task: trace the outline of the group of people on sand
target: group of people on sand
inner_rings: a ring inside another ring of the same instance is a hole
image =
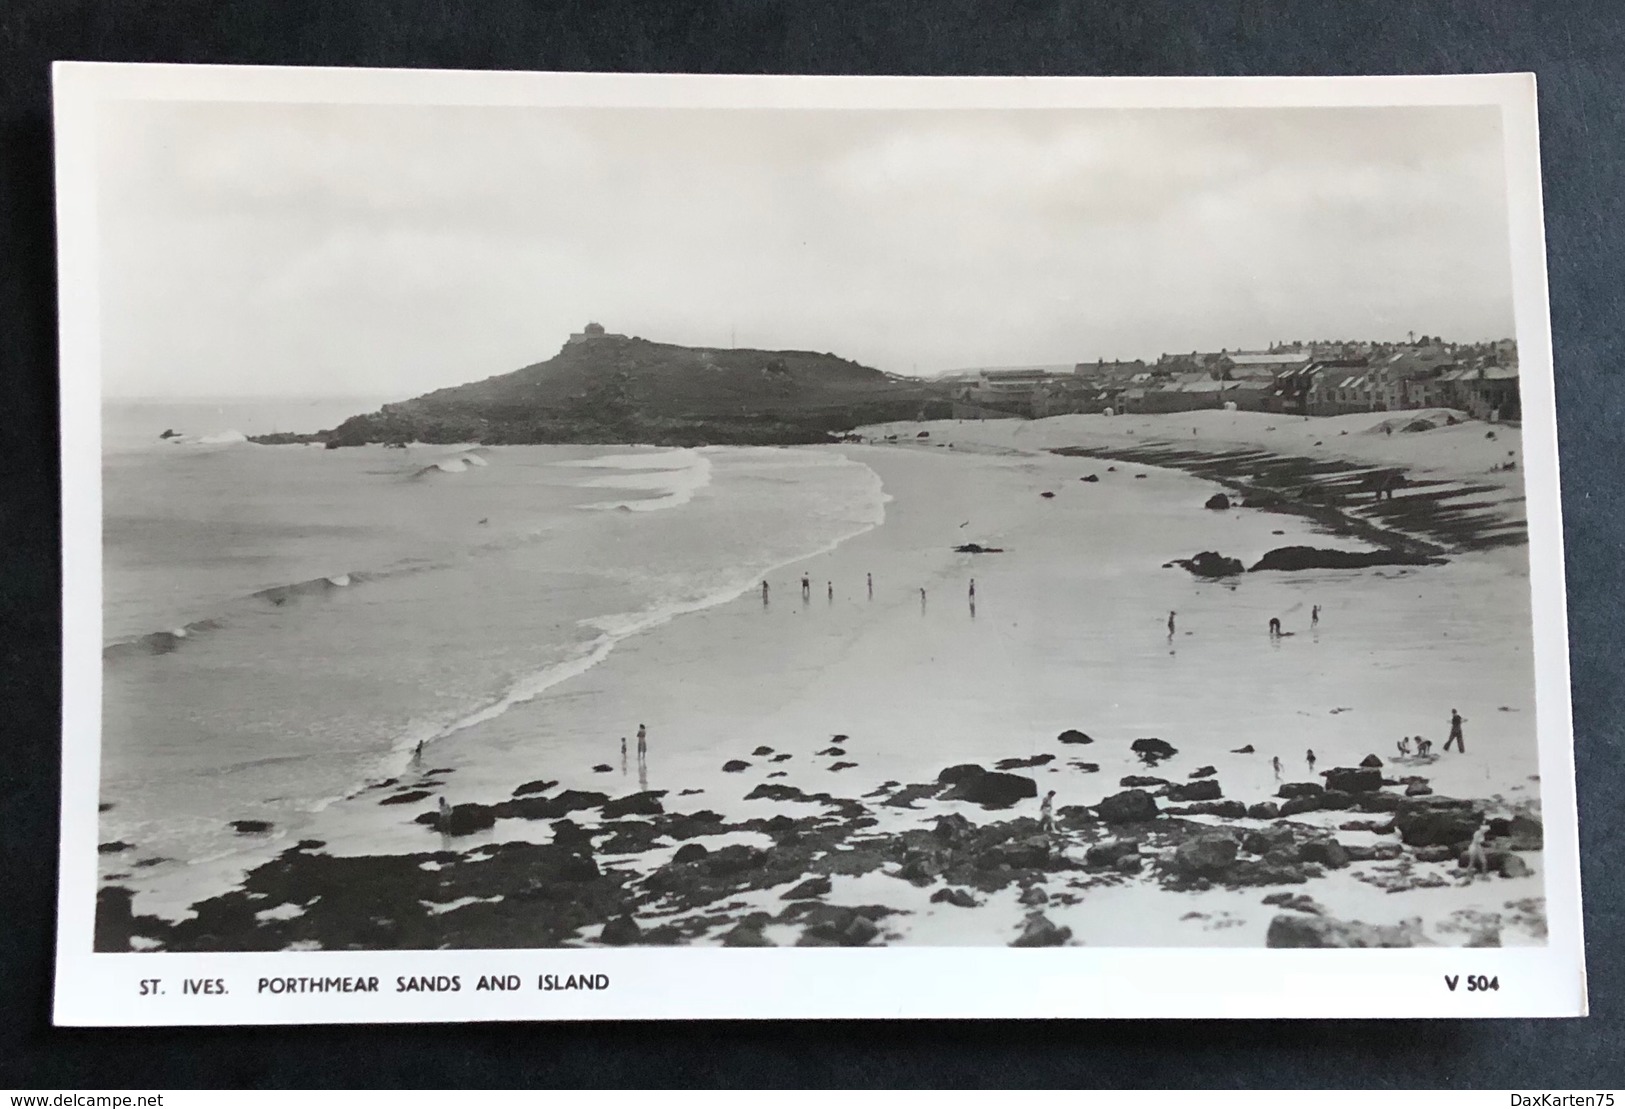
[[[1403,737],[1397,744],[1398,754],[1403,757],[1431,757],[1433,742],[1420,735]],[[1465,754],[1463,727],[1464,719],[1455,708],[1451,709],[1449,733],[1442,751],[1448,752],[1454,744],[1458,753]]]
[[[1268,632],[1271,639],[1276,639],[1286,636],[1290,636],[1295,633],[1283,631],[1281,620],[1277,617],[1271,617],[1268,622]],[[1167,619],[1168,638],[1172,639],[1176,633],[1176,622],[1177,612],[1170,609]],[[1317,604],[1312,606],[1310,624],[1311,628],[1317,628],[1320,621],[1321,606]],[[971,596],[973,604],[975,595],[974,580],[972,578],[971,589]]]
[[[801,597],[804,604],[810,601],[812,586],[810,575],[804,572],[800,578]],[[768,581],[764,579],[760,584],[760,594],[764,609],[770,604],[771,589]],[[975,579],[971,578],[968,585],[968,598],[971,610],[974,615],[977,594]],[[866,597],[872,601],[874,597],[874,583],[872,573],[865,573]],[[826,580],[826,596],[828,601],[834,602],[833,580]],[[927,592],[924,586],[919,588],[919,598],[923,609],[927,600]],[[1170,613],[1170,623],[1174,614]]]

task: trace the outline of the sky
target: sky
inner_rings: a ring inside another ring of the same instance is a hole
[[[1402,338],[1410,331],[1470,342],[1513,335],[1507,202],[1499,110],[1493,107],[916,111],[457,107],[130,101],[106,107],[97,138],[104,390],[111,396],[409,396],[544,361],[590,319],[613,331],[687,345],[826,350],[890,372],[933,374],[964,367],[1070,363],[1316,338]]]

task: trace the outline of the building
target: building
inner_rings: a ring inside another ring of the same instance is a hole
[[[604,339],[626,339],[625,335],[613,333],[607,333],[603,326],[596,322],[588,322],[581,332],[571,334],[566,345]]]
[[[1308,351],[1280,351],[1250,352],[1238,351],[1225,356],[1226,364],[1222,373],[1227,380],[1251,380],[1270,381],[1283,371],[1305,367],[1311,360]]]

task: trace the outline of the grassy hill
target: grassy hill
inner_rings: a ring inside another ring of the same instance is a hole
[[[861,424],[947,415],[947,387],[933,382],[893,376],[828,353],[682,347],[635,338],[606,337],[568,344],[551,359],[481,381],[436,391],[346,420],[336,428],[308,435],[259,436],[258,442],[324,441],[331,447],[373,442],[481,442],[491,444],[587,442],[637,442],[668,445],[801,443],[822,441]]]

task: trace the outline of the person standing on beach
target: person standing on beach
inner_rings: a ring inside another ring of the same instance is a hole
[[[1312,773],[1317,760],[1315,754],[1311,748],[1306,751],[1306,759],[1309,770]]]
[[[810,599],[810,576],[804,572],[801,579],[801,589],[804,603]]]
[[[452,808],[443,795],[438,798],[438,814],[437,829],[443,832],[448,831],[452,814]]]
[[[414,752],[413,759],[413,763],[421,763],[423,759],[424,741],[420,740],[416,745]]]
[[[1040,815],[1039,819],[1041,830],[1046,833],[1054,832],[1053,804],[1057,792],[1052,790],[1046,794],[1041,804]]]
[[[872,600],[873,596],[873,586],[872,573],[866,573],[866,582],[868,599]]]
[[[1451,711],[1450,724],[1450,731],[1443,749],[1448,753],[1453,742],[1457,746],[1458,753],[1465,754],[1465,750],[1462,727],[1463,719],[1454,707]]]
[[[1167,621],[1168,636],[1170,640],[1174,637],[1176,629],[1176,612],[1170,609]]]
[[[1318,626],[1320,615],[1321,607],[1317,604],[1312,606],[1311,627],[1315,627]]]
[[[764,579],[761,584],[761,596],[764,607],[767,607],[769,603],[769,583]]]
[[[624,776],[627,772],[628,758],[628,753],[627,740],[624,736],[620,738],[620,758],[621,772]]]
[[[1279,619],[1272,617],[1269,621],[1268,627],[1270,636],[1272,639],[1281,637],[1281,623]]]
[[[1274,756],[1271,761],[1274,775],[1277,780],[1281,777],[1283,768],[1279,756]]]
[[[969,586],[968,595],[973,604],[976,594],[976,590],[974,577],[969,580]]]
[[[640,764],[646,760],[647,754],[647,731],[645,725],[640,723],[636,734],[637,740],[637,756]]]
[[[1474,877],[1479,873],[1484,873],[1487,878],[1489,869],[1485,847],[1485,841],[1488,831],[1488,822],[1481,824],[1474,832],[1468,850],[1468,867],[1470,878]]]
[[[831,603],[833,600],[833,586],[832,581],[827,581],[827,600]]]

